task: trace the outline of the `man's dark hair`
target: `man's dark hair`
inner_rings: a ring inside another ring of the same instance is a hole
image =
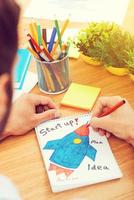
[[[19,7],[14,0],[0,0],[0,76],[3,74],[7,73],[9,74],[11,78],[6,84],[5,90],[7,94],[8,101],[6,107],[7,105],[7,110],[0,123],[0,133],[2,132],[4,128],[7,121],[10,110],[11,105],[12,91],[12,82],[11,84],[12,78],[12,68],[15,57],[17,51],[18,45],[18,29],[17,31],[19,18],[20,9]]]
[[[13,63],[16,53],[18,45],[18,32],[17,28],[19,17],[20,9],[19,7],[14,0],[0,0],[0,75],[4,73],[11,73],[11,67]]]

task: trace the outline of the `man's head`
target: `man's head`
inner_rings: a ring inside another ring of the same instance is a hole
[[[16,54],[18,45],[18,38],[17,27],[19,18],[19,14],[20,10],[18,5],[16,4],[14,0],[0,0],[0,131],[1,133],[4,127],[10,110],[12,93],[12,68]]]

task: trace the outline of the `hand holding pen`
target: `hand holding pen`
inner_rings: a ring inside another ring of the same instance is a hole
[[[134,142],[134,111],[128,102],[123,100],[121,97],[115,96],[113,97],[100,97],[95,106],[92,112],[93,113],[92,118],[90,124],[90,126],[99,131],[100,135],[105,135],[108,137],[112,134],[119,138],[123,139],[131,143],[131,145],[133,140]],[[117,108],[115,109],[112,108]]]

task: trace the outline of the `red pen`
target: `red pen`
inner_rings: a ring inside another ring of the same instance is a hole
[[[103,113],[98,117],[103,117],[110,114],[120,107],[126,103],[126,101],[124,100],[122,100],[116,104],[112,107],[107,110],[107,111]]]
[[[100,115],[99,114],[99,118],[102,117],[106,116],[112,113],[120,107],[126,103],[126,101],[124,100],[122,100],[116,104],[112,107],[108,109],[108,110],[104,112]],[[90,123],[86,125],[89,127],[90,125]]]

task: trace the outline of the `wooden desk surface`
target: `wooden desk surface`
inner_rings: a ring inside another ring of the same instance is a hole
[[[116,180],[110,181],[89,186],[68,191],[55,194],[51,192],[47,176],[42,159],[38,145],[37,139],[34,131],[30,131],[28,135],[17,137],[11,137],[0,143],[0,173],[9,177],[15,184],[19,190],[23,199],[26,200],[49,200],[47,199],[56,200],[60,199],[67,200],[134,200],[134,150],[129,144],[114,137],[112,137],[109,141],[111,147],[115,157],[123,173],[123,178]],[[78,60],[70,60],[70,64],[72,81],[78,83],[85,84],[102,88],[101,95],[120,95],[128,100],[134,108],[134,84],[127,76],[121,77],[114,76],[110,74],[102,67],[93,67],[86,64],[80,59]],[[64,116],[85,112],[83,111],[69,108],[61,107],[62,116]],[[64,94],[54,96],[50,95],[55,102],[59,103],[61,100]],[[43,95],[36,86],[32,91],[34,93]],[[27,20],[25,19],[22,24],[26,28]],[[20,34],[21,38],[21,42],[25,43],[24,37]],[[35,65],[32,62],[31,66],[31,70],[34,70]]]

